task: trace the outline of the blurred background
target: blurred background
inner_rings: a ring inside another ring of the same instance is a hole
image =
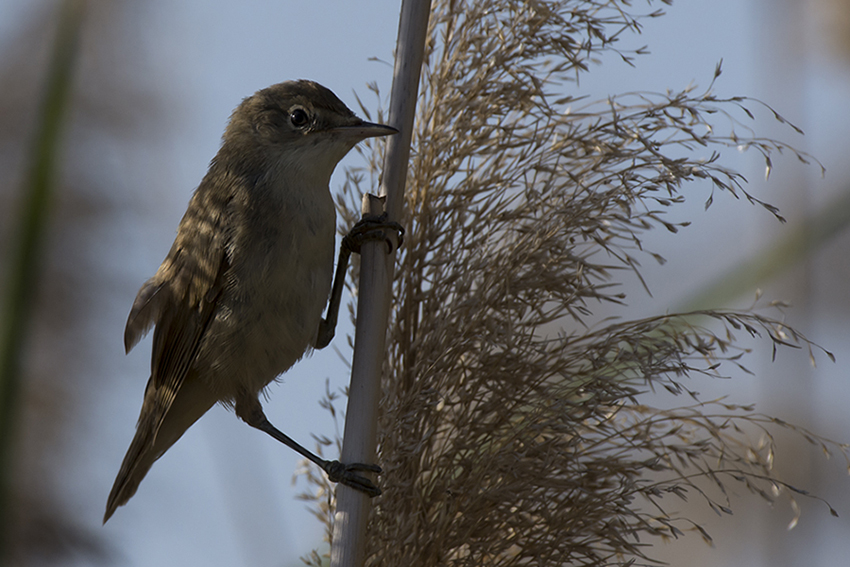
[[[307,483],[292,483],[299,456],[239,422],[232,413],[216,406],[151,470],[135,497],[101,528],[105,499],[132,436],[149,370],[150,338],[125,357],[122,340],[124,322],[138,288],[164,258],[190,196],[216,151],[228,116],[241,99],[272,83],[306,77],[328,86],[359,114],[355,92],[372,113],[379,102],[365,86],[373,82],[389,96],[399,2],[270,2],[89,0],[83,3],[82,30],[35,301],[35,314],[26,331],[9,515],[14,565],[298,565],[298,557],[321,545],[322,527],[295,496]],[[596,99],[627,91],[679,89],[693,82],[706,88],[720,59],[724,71],[714,87],[718,96],[748,95],[765,102],[807,133],[799,137],[764,108],[751,125],[760,136],[777,138],[815,156],[827,169],[778,156],[767,182],[763,162],[755,153],[726,153],[725,163],[746,175],[751,193],[779,207],[789,222],[782,224],[761,208],[720,194],[706,211],[709,184],[688,186],[689,202],[673,210],[670,220],[693,222],[684,232],[648,234],[644,246],[668,259],[662,266],[647,258],[643,271],[651,296],[635,281],[627,282],[630,308],[620,316],[639,317],[688,306],[747,307],[760,289],[766,299],[788,300],[787,321],[838,357],[834,364],[821,354],[814,369],[805,352],[780,351],[773,363],[770,341],[756,342],[746,365],[756,375],[698,385],[705,399],[727,395],[736,403],[756,402],[758,410],[802,425],[838,441],[850,441],[849,259],[850,169],[845,140],[850,121],[850,0],[695,0],[664,6],[669,15],[647,22],[640,36],[622,36],[622,48],[649,47],[632,68],[612,53],[567,89]],[[697,537],[659,545],[656,554],[674,564],[725,566],[840,565],[850,556],[850,480],[842,458],[829,461],[800,439],[782,437],[776,465],[789,482],[827,499],[842,517],[834,519],[820,502],[798,498],[803,513],[799,525],[788,531],[794,512],[783,500],[773,508],[746,493],[733,496],[735,516],[720,518],[696,504],[690,512],[716,539],[712,548]],[[0,5],[0,280],[8,281],[10,260],[59,16],[59,1],[5,0]],[[335,391],[347,383],[346,319],[334,345],[297,364],[271,391],[266,413],[279,428],[311,448],[311,434],[333,436],[335,422],[318,404],[327,384]],[[734,291],[705,298],[700,291],[722,281],[735,283]],[[341,166],[332,181],[332,191],[344,180]],[[353,153],[342,166],[361,163]]]

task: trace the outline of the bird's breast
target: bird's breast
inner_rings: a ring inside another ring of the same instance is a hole
[[[267,199],[243,212],[244,223],[234,230],[230,254],[231,266],[221,304],[204,345],[216,362],[210,376],[222,390],[236,388],[258,392],[298,360],[313,342],[329,295],[333,270],[335,221],[334,207],[329,191],[325,187],[323,191],[305,191],[282,195],[281,199]]]

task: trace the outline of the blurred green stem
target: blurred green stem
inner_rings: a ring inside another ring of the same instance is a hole
[[[718,308],[729,304],[744,293],[750,293],[801,260],[814,254],[830,240],[850,225],[850,189],[802,223],[773,245],[734,267],[719,278],[707,285],[676,308],[674,312],[688,312],[696,310]]]
[[[0,547],[0,562],[6,563],[9,521],[10,491],[21,379],[21,364],[33,306],[53,190],[63,123],[69,104],[74,63],[77,58],[82,19],[85,6],[85,0],[64,0],[59,8],[56,36],[38,118],[39,122],[32,144],[29,167],[22,188],[22,204],[18,219],[19,225],[11,242],[9,276],[4,290],[2,318],[0,322]]]

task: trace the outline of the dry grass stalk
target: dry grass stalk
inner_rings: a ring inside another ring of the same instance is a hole
[[[611,278],[618,269],[639,270],[640,233],[660,225],[675,233],[679,227],[664,220],[663,210],[683,200],[684,182],[709,178],[714,187],[778,212],[745,191],[742,177],[719,162],[722,148],[745,146],[762,153],[769,168],[771,153],[795,150],[778,142],[736,134],[738,112],[749,115],[747,98],[717,99],[711,91],[621,95],[598,103],[580,103],[564,93],[600,52],[615,51],[629,62],[634,54],[616,51],[618,36],[641,27],[628,2],[435,2],[407,189],[405,246],[400,253],[386,367],[379,451],[384,495],[377,500],[369,532],[369,565],[603,565],[651,562],[650,536],[668,537],[703,528],[665,509],[665,497],[699,493],[713,510],[728,512],[725,485],[736,482],[769,499],[784,484],[772,474],[773,445],[768,426],[790,426],[742,407],[715,401],[671,410],[649,407],[642,393],[657,388],[693,396],[683,380],[698,375],[721,377],[721,364],[740,365],[735,332],[769,338],[776,345],[810,346],[805,338],[776,321],[754,312],[707,311],[624,322],[594,321],[592,308],[600,302],[625,302]],[[353,171],[339,204],[345,228],[357,218],[361,177]],[[333,510],[326,491],[313,496],[319,517],[329,523]],[[749,440],[743,429],[762,428],[766,442]],[[713,318],[721,330],[695,325],[696,316]],[[807,431],[798,431],[828,451],[832,447]],[[381,161],[376,148],[370,159],[372,175]],[[311,472],[311,482],[324,489],[324,480]],[[316,553],[305,562],[321,564]]]

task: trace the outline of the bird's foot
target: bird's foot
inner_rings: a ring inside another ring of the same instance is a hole
[[[357,463],[349,464],[344,464],[337,461],[325,461],[322,467],[332,482],[340,483],[362,492],[371,497],[377,496],[381,494],[380,488],[367,478],[357,473],[362,472],[381,473],[382,469],[377,465]]]
[[[388,254],[393,251],[395,244],[393,240],[385,231],[392,230],[397,232],[397,247],[400,248],[403,242],[404,228],[397,222],[387,220],[387,213],[379,215],[364,215],[343,238],[343,246],[352,252],[359,253],[362,243],[369,241],[386,241],[388,248]]]

